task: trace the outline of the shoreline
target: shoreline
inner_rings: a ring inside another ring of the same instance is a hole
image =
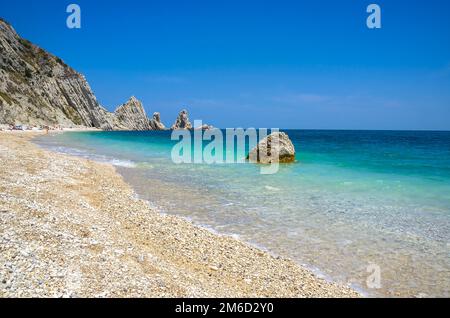
[[[0,207],[1,217],[0,272],[3,280],[0,284],[0,297],[362,297],[358,292],[317,277],[312,271],[288,259],[273,256],[267,252],[229,236],[214,233],[181,217],[162,214],[150,207],[146,201],[139,199],[134,191],[112,165],[44,150],[31,143],[30,139],[43,133],[0,132]]]

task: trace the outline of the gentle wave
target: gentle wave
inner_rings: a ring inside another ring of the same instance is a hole
[[[128,168],[134,168],[138,165],[136,163],[130,160],[120,159],[108,156],[96,154],[90,152],[86,150],[73,148],[62,146],[56,146],[44,145],[40,144],[44,148],[56,152],[76,156],[102,163],[113,164],[111,165],[118,166]]]

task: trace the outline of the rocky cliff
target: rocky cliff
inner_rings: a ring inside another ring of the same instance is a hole
[[[78,126],[93,127],[105,130],[164,130],[166,126],[161,122],[159,113],[154,113],[153,118],[149,119],[146,114],[141,102],[134,97],[124,104],[118,107],[114,113],[109,112],[99,104],[85,77],[66,64],[60,59],[19,36],[10,24],[0,18],[0,124],[17,124],[43,126],[50,126],[59,125],[65,127],[74,127]],[[191,129],[192,125],[189,121],[187,111],[183,110],[179,115],[172,129]]]
[[[112,114],[98,104],[97,100],[84,76],[67,65],[59,58],[47,52],[19,36],[11,25],[0,18],[0,124],[51,125],[59,125],[65,127],[73,127],[77,126],[94,127],[106,130],[147,130],[151,129],[149,122],[141,103],[134,96]]]
[[[33,125],[45,125],[82,126],[113,129],[106,110],[100,106],[84,76],[74,70],[57,57],[50,54],[26,40],[21,38],[9,24],[0,19],[0,123],[17,123]]]

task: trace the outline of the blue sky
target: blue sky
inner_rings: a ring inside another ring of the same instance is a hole
[[[133,95],[142,100],[149,114],[159,110],[166,125],[172,124],[179,110],[185,107],[189,110],[191,119],[199,119],[219,127],[264,127],[330,129],[421,129],[450,130],[450,0],[416,0],[362,1],[358,0],[258,1],[241,0],[177,1],[86,1],[1,1],[0,15],[12,24],[19,34],[54,54],[85,75],[101,104],[111,110]],[[79,3],[82,13],[82,29],[74,30],[66,28],[66,6],[71,3]],[[371,3],[378,3],[382,10],[382,29],[370,30],[366,27],[366,7]]]

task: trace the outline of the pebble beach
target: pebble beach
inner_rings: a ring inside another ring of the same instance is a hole
[[[43,150],[32,143],[30,139],[41,133],[0,132],[0,297],[360,297],[358,293],[348,287],[325,281],[291,260],[274,256],[231,237],[213,233],[177,216],[164,215],[151,208],[147,202],[139,199],[133,190],[122,178],[111,165]]]

